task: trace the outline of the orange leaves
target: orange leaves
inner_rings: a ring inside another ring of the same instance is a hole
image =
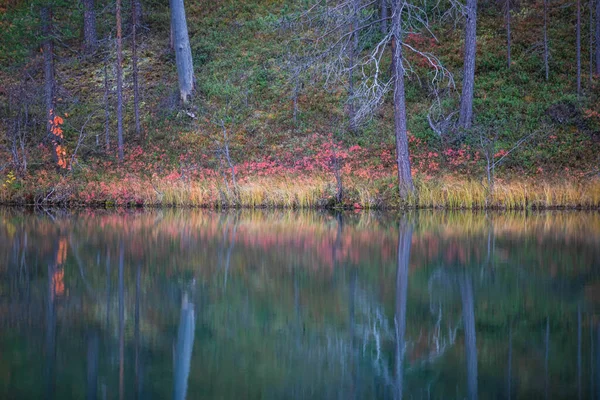
[[[67,169],[67,156],[66,147],[60,144],[64,138],[64,132],[61,126],[64,122],[63,118],[59,116],[54,114],[53,110],[50,110],[50,117],[49,121],[50,125],[50,130],[54,137],[52,141],[53,144],[58,166],[63,169]],[[65,113],[65,117],[69,116]]]

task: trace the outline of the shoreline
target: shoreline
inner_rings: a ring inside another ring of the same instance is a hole
[[[364,210],[398,211],[411,210],[486,210],[509,211],[538,210],[600,210],[600,178],[593,178],[583,182],[560,180],[499,180],[494,186],[494,192],[490,194],[487,186],[480,181],[443,176],[430,180],[416,180],[415,193],[405,201],[400,200],[394,183],[390,179],[369,181],[361,179],[344,180],[344,192],[343,203],[336,202],[336,183],[325,176],[299,177],[281,176],[277,177],[249,177],[237,185],[235,190],[216,180],[194,181],[147,180],[138,177],[81,183],[76,178],[62,177],[60,181],[45,187],[32,187],[28,181],[19,182],[17,190],[0,189],[0,207],[52,207],[73,209],[82,208],[109,209],[116,208],[243,209],[265,209]]]

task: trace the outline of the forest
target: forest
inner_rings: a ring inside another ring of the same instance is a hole
[[[497,208],[502,209],[599,208],[600,200],[600,0],[246,0],[169,0],[81,0],[2,0],[0,10],[0,203],[26,205],[99,206],[158,206],[334,208]]]

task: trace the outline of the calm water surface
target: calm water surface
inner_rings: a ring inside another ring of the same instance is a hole
[[[403,216],[362,212],[336,215],[316,212],[105,211],[43,212],[0,210],[0,399],[187,399],[205,398],[226,399],[262,398],[271,399],[500,399],[565,398],[600,399],[600,213],[567,213],[491,214],[423,212]]]

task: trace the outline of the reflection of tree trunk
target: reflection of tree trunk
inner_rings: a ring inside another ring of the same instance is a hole
[[[98,366],[99,352],[99,344],[98,333],[94,330],[89,333],[87,341],[87,381],[86,400],[95,400],[97,397]]]
[[[140,334],[140,269],[140,265],[139,262],[137,266],[136,277],[136,283],[135,306],[134,336],[135,348],[135,398],[138,399],[140,398],[140,365],[139,356]]]
[[[590,319],[590,399],[594,399],[594,326],[593,321],[594,320]]]
[[[512,395],[512,322],[510,322],[509,325],[509,343],[508,356],[507,379],[507,396],[509,400],[511,399]]]
[[[225,259],[225,264],[224,285],[224,289],[226,289],[227,285],[228,274],[230,266],[230,261],[233,248],[234,248],[237,235],[238,219],[238,214],[234,218],[234,224],[232,229],[232,233],[230,238],[230,242],[227,251]],[[226,231],[229,231],[228,226]]]
[[[122,400],[124,397],[124,270],[124,248],[122,240],[119,247],[119,268],[118,277],[119,315],[119,399]]]
[[[600,323],[598,323],[597,328],[596,354],[596,370],[595,368],[596,376],[596,385],[597,399],[600,400]]]
[[[578,333],[577,352],[577,366],[578,388],[578,399],[581,400],[582,398],[582,322],[581,307],[579,304],[578,309],[578,330],[577,335]]]
[[[408,271],[412,236],[412,227],[403,219],[399,225],[397,264],[396,289],[396,303],[395,324],[396,346],[395,352],[396,378],[396,385],[395,398],[399,400],[402,399],[403,389],[403,365],[405,353],[406,308],[407,304]]]
[[[54,367],[56,355],[56,326],[55,303],[55,294],[53,278],[54,277],[55,267],[53,264],[48,264],[48,284],[47,299],[46,322],[45,359],[46,362],[45,367],[46,399],[52,399],[54,396]]]
[[[111,271],[110,258],[110,251],[107,247],[106,252],[106,308],[106,330],[109,331],[110,321],[110,302],[111,284],[110,269]]]
[[[356,327],[355,314],[356,292],[357,271],[352,268],[349,289],[349,300],[348,304],[349,310],[349,328],[350,340],[351,360],[352,364],[351,368],[352,380],[349,398],[359,398],[358,375],[359,377],[358,370],[359,366],[358,361],[358,350],[356,347]]]
[[[187,294],[184,294],[182,302],[177,342],[174,357],[174,394],[173,398],[176,400],[182,400],[186,398],[187,388],[187,383],[190,370],[191,359],[193,347],[195,326],[195,312],[194,305],[188,301]]]
[[[545,347],[545,398],[548,399],[549,397],[549,344],[550,336],[549,317],[547,317],[546,324]]]
[[[477,399],[478,395],[477,379],[478,379],[477,349],[476,344],[476,334],[473,293],[471,279],[464,274],[461,278],[460,283],[460,287],[463,312],[463,318],[465,334],[465,347],[467,366],[467,381],[468,399]]]

